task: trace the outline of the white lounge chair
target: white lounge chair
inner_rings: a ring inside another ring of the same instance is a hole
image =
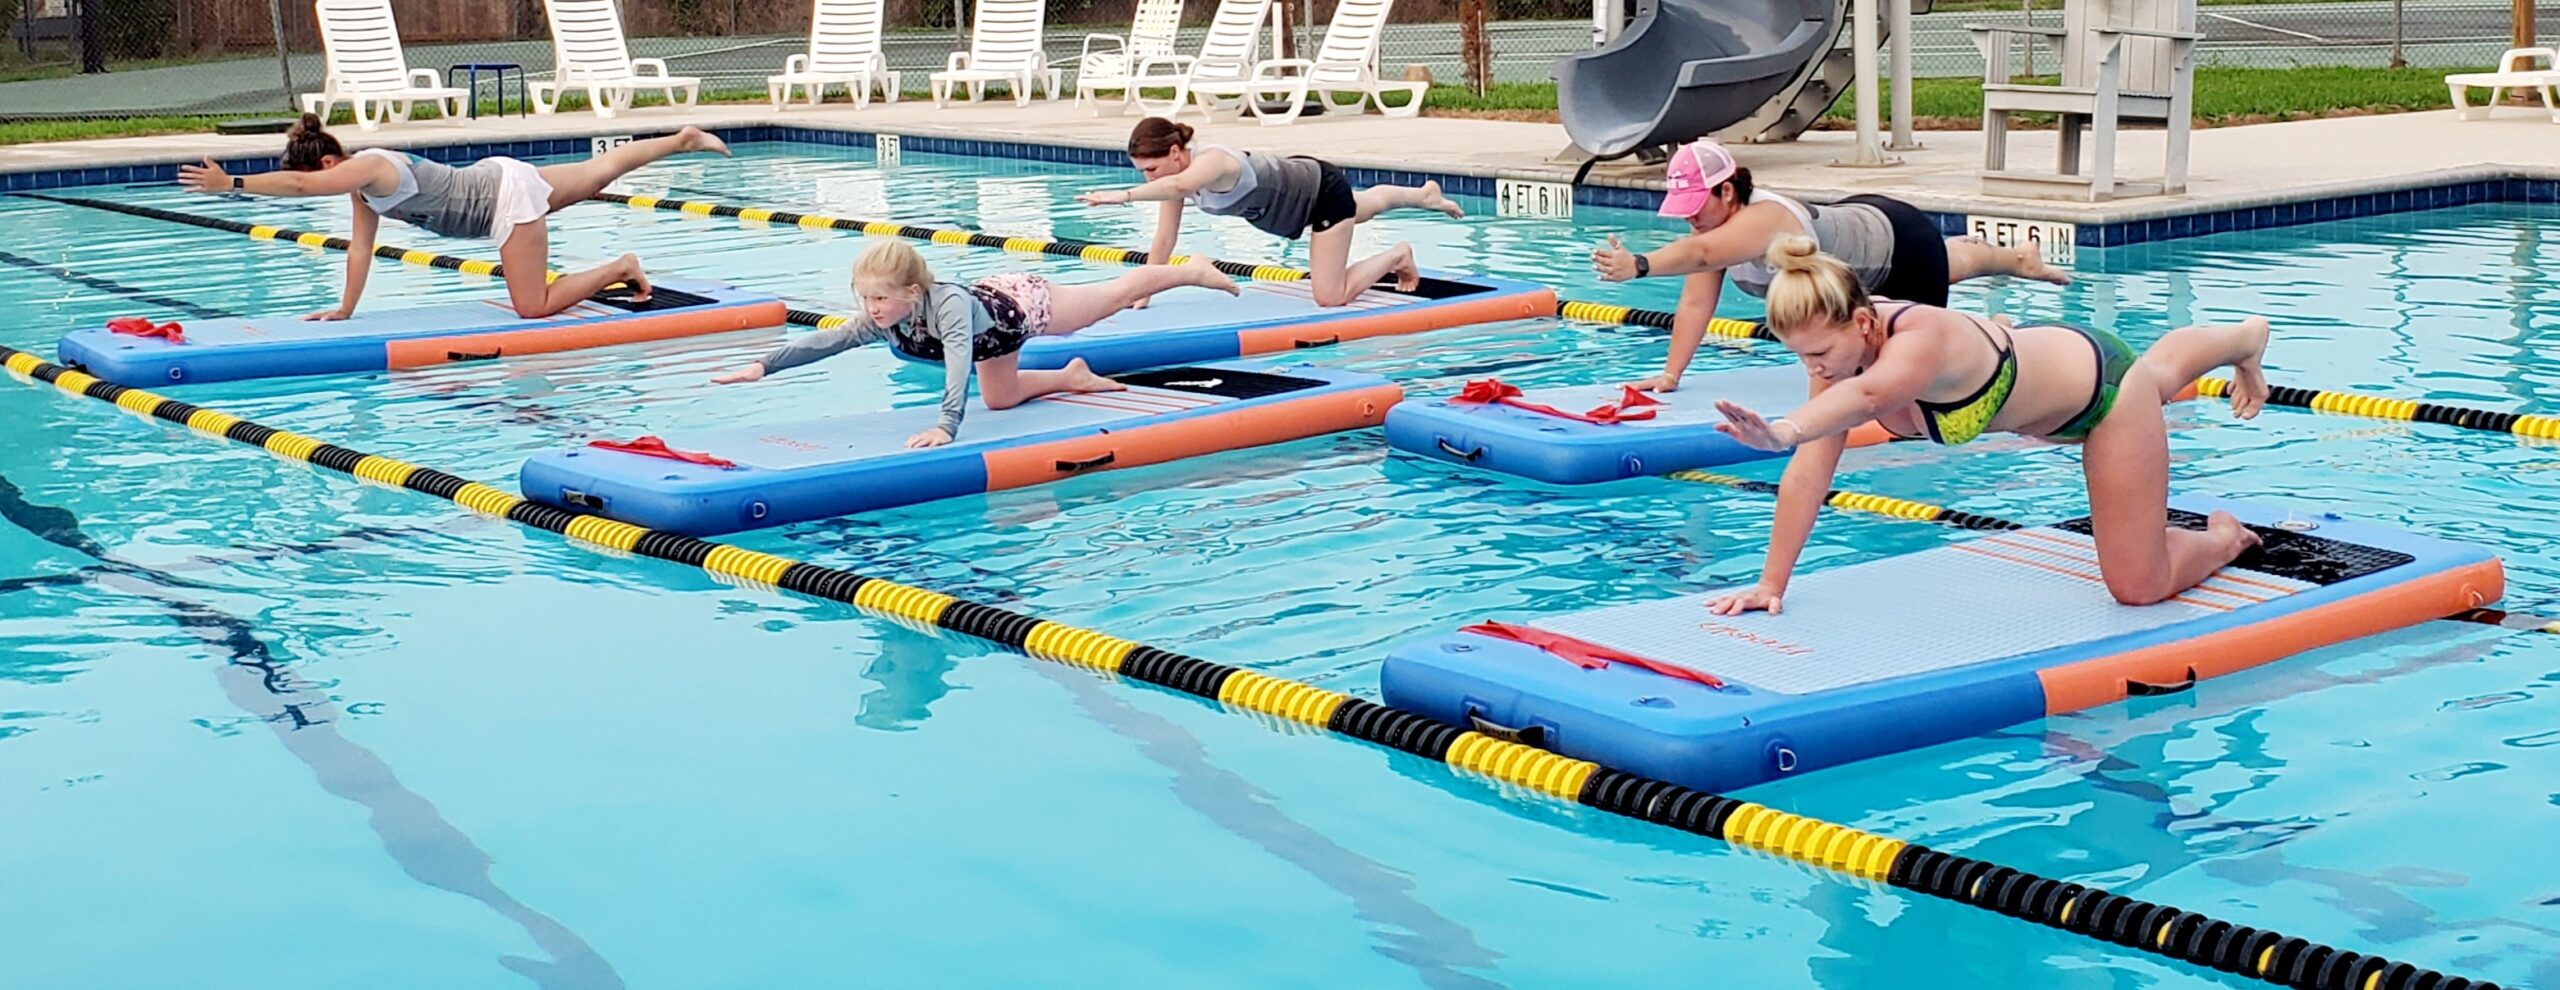
[[[555,66],[550,78],[529,83],[536,114],[555,113],[563,91],[583,88],[596,115],[607,119],[631,107],[637,91],[648,90],[662,91],[670,103],[690,111],[697,103],[700,80],[695,77],[670,75],[664,59],[631,57],[614,0],[545,0],[545,11],[554,44]]]
[[[977,0],[968,52],[952,52],[945,70],[929,76],[930,88],[937,107],[944,106],[954,85],[966,86],[969,102],[978,102],[987,83],[1002,83],[1010,88],[1017,106],[1028,106],[1041,82],[1046,81],[1050,100],[1059,96],[1063,71],[1047,66],[1044,45],[1045,0]]]
[[[1184,0],[1138,0],[1129,35],[1087,34],[1075,63],[1077,77],[1076,102],[1080,108],[1089,104],[1097,117],[1104,111],[1096,94],[1103,91],[1121,91],[1120,112],[1126,113],[1138,92],[1133,82],[1140,72],[1172,63]]]
[[[1200,86],[1232,88],[1253,78],[1256,62],[1255,50],[1264,23],[1269,15],[1272,0],[1220,0],[1196,55],[1148,59],[1133,75],[1131,101],[1147,114],[1173,118],[1193,102]],[[1135,91],[1148,89],[1172,89],[1172,99],[1159,105]],[[1205,117],[1216,107],[1216,99],[1202,95],[1197,100]]]
[[[2508,49],[2501,57],[2494,72],[2450,74],[2445,79],[2458,119],[2470,120],[2487,118],[2502,100],[2505,90],[2530,88],[2537,91],[2553,122],[2560,123],[2560,98],[2555,98],[2555,88],[2560,88],[2560,52],[2546,47]],[[2468,88],[2489,88],[2490,94],[2485,104],[2475,106],[2468,101]],[[2529,67],[2538,60],[2540,69]]]
[[[848,90],[857,109],[865,108],[875,87],[884,103],[895,103],[900,94],[900,73],[888,70],[882,48],[885,0],[815,0],[808,52],[788,56],[782,73],[768,77],[768,95],[776,111],[786,108],[793,87],[805,88],[809,106],[820,105],[829,86],[842,85]]]
[[[326,53],[326,68],[321,91],[301,96],[303,111],[325,116],[333,104],[348,103],[361,129],[370,131],[394,117],[407,120],[415,103],[435,104],[449,123],[464,125],[464,101],[473,95],[468,90],[445,86],[432,69],[409,69],[389,0],[315,0],[315,12]]]
[[[1379,51],[1384,27],[1393,7],[1393,0],[1343,0],[1337,5],[1317,55],[1305,74],[1309,90],[1318,95],[1330,112],[1360,113],[1364,103],[1375,104],[1381,114],[1390,117],[1413,117],[1422,109],[1428,83],[1382,80],[1378,75]],[[1332,95],[1343,91],[1357,94],[1349,103],[1336,103]],[[1403,94],[1403,104],[1389,105],[1386,94]],[[1292,101],[1288,118],[1295,118],[1302,98]]]

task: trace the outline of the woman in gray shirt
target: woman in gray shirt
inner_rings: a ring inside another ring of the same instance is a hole
[[[1082,194],[1077,199],[1088,206],[1160,201],[1163,205],[1148,258],[1153,265],[1168,260],[1176,243],[1185,203],[1195,203],[1207,214],[1239,217],[1269,234],[1292,240],[1309,235],[1309,266],[1315,303],[1322,307],[1345,306],[1386,276],[1394,275],[1399,292],[1417,289],[1420,276],[1410,244],[1403,243],[1355,263],[1350,261],[1354,227],[1384,212],[1404,208],[1427,209],[1460,219],[1464,212],[1431,181],[1420,187],[1375,186],[1355,192],[1340,167],[1313,157],[1272,155],[1211,145],[1192,147],[1193,127],[1150,116],[1135,126],[1128,145],[1132,162],[1150,181],[1129,189]]]
[[[911,357],[945,364],[945,385],[937,426],[908,438],[907,447],[920,448],[952,443],[960,432],[973,368],[979,377],[983,399],[990,409],[1003,410],[1051,393],[1117,391],[1124,387],[1092,372],[1081,358],[1055,371],[1020,370],[1018,352],[1030,336],[1067,334],[1082,330],[1153,295],[1180,286],[1199,286],[1236,294],[1239,287],[1204,257],[1176,266],[1148,265],[1101,284],[1063,285],[1029,273],[1000,273],[966,285],[937,281],[920,255],[905,242],[885,241],[867,250],[855,263],[852,283],[864,306],[861,316],[838,326],[819,329],[782,346],[756,362],[711,379],[720,384],[750,382],[866,344],[886,341]]]
[[[343,320],[352,315],[363,293],[372,262],[379,218],[387,216],[448,237],[488,238],[497,244],[511,304],[519,317],[536,319],[560,313],[616,283],[628,283],[638,299],[647,299],[650,287],[638,258],[630,253],[602,266],[549,280],[547,215],[588,198],[626,173],[683,150],[730,154],[721,139],[689,125],[673,136],[633,141],[586,160],[540,166],[505,157],[489,157],[460,168],[402,152],[370,148],[349,155],[316,114],[305,113],[288,133],[280,171],[232,177],[211,160],[180,167],[180,183],[187,191],[297,197],[347,195],[354,203],[345,288],[339,306],[305,317],[316,320]]]

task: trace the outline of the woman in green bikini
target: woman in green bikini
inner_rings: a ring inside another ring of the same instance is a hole
[[[2099,569],[2112,596],[2125,605],[2157,604],[2194,586],[2259,541],[2234,516],[2216,512],[2202,533],[2166,525],[2168,459],[2162,406],[2211,368],[2230,366],[2234,415],[2246,420],[2258,414],[2269,392],[2260,363],[2270,335],[2267,320],[2253,316],[2236,325],[2188,327],[2171,332],[2139,356],[2113,333],[2062,326],[2004,327],[1988,320],[1927,305],[1872,301],[1845,264],[1819,252],[1809,238],[1791,237],[1771,247],[1767,327],[1803,362],[1810,381],[1809,401],[1776,420],[1723,400],[1719,430],[1758,450],[1796,450],[1782,478],[1770,548],[1758,585],[1710,600],[1715,614],[1781,609],[1783,594],[1833,478],[1849,430],[1871,420],[1900,435],[1954,446],[1994,431],[2083,445]]]

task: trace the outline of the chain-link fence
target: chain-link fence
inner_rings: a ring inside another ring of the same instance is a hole
[[[0,118],[278,112],[290,106],[287,93],[317,91],[324,63],[311,0],[0,0]],[[2395,58],[2420,68],[2486,67],[2510,44],[2512,0],[2324,0],[2320,2],[2221,4],[2207,0],[2199,15],[2205,65],[2264,67],[2321,65],[2382,67]],[[1492,83],[1549,83],[1553,59],[1592,46],[1591,0],[1399,0],[1379,46],[1382,74],[1458,84],[1469,77],[1462,17],[1482,16],[1482,74]],[[636,56],[666,58],[673,73],[703,77],[708,96],[763,96],[764,78],[807,44],[811,0],[622,0],[620,10]],[[510,63],[538,77],[552,68],[551,42],[540,0],[391,0],[411,67],[438,70],[464,63]],[[1976,76],[1981,64],[1964,25],[2025,20],[2058,28],[2061,0],[1945,0],[1914,20],[1914,71],[1921,76]],[[888,0],[887,58],[912,90],[964,45],[965,0]],[[1050,0],[1045,44],[1059,64],[1071,63],[1088,32],[1125,33],[1136,0]],[[1312,54],[1333,11],[1333,0],[1278,0],[1289,54]],[[1195,49],[1215,2],[1190,0],[1178,50]],[[2560,30],[2560,0],[2541,5],[2539,23]]]

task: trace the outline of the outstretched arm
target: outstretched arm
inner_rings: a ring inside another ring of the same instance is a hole
[[[1714,614],[1733,615],[1752,610],[1764,610],[1776,614],[1783,610],[1783,596],[1790,582],[1794,568],[1826,501],[1846,444],[1845,435],[1818,438],[1796,449],[1782,475],[1768,548],[1760,578],[1753,588],[1720,595],[1706,603]],[[1817,380],[1810,382],[1811,398],[1818,399],[1827,389]]]
[[[352,194],[367,188],[386,176],[390,163],[371,157],[352,158],[335,167],[313,171],[276,171],[247,176],[231,176],[208,156],[200,165],[180,165],[180,184],[186,191],[202,193],[241,192],[264,196],[301,197]]]

